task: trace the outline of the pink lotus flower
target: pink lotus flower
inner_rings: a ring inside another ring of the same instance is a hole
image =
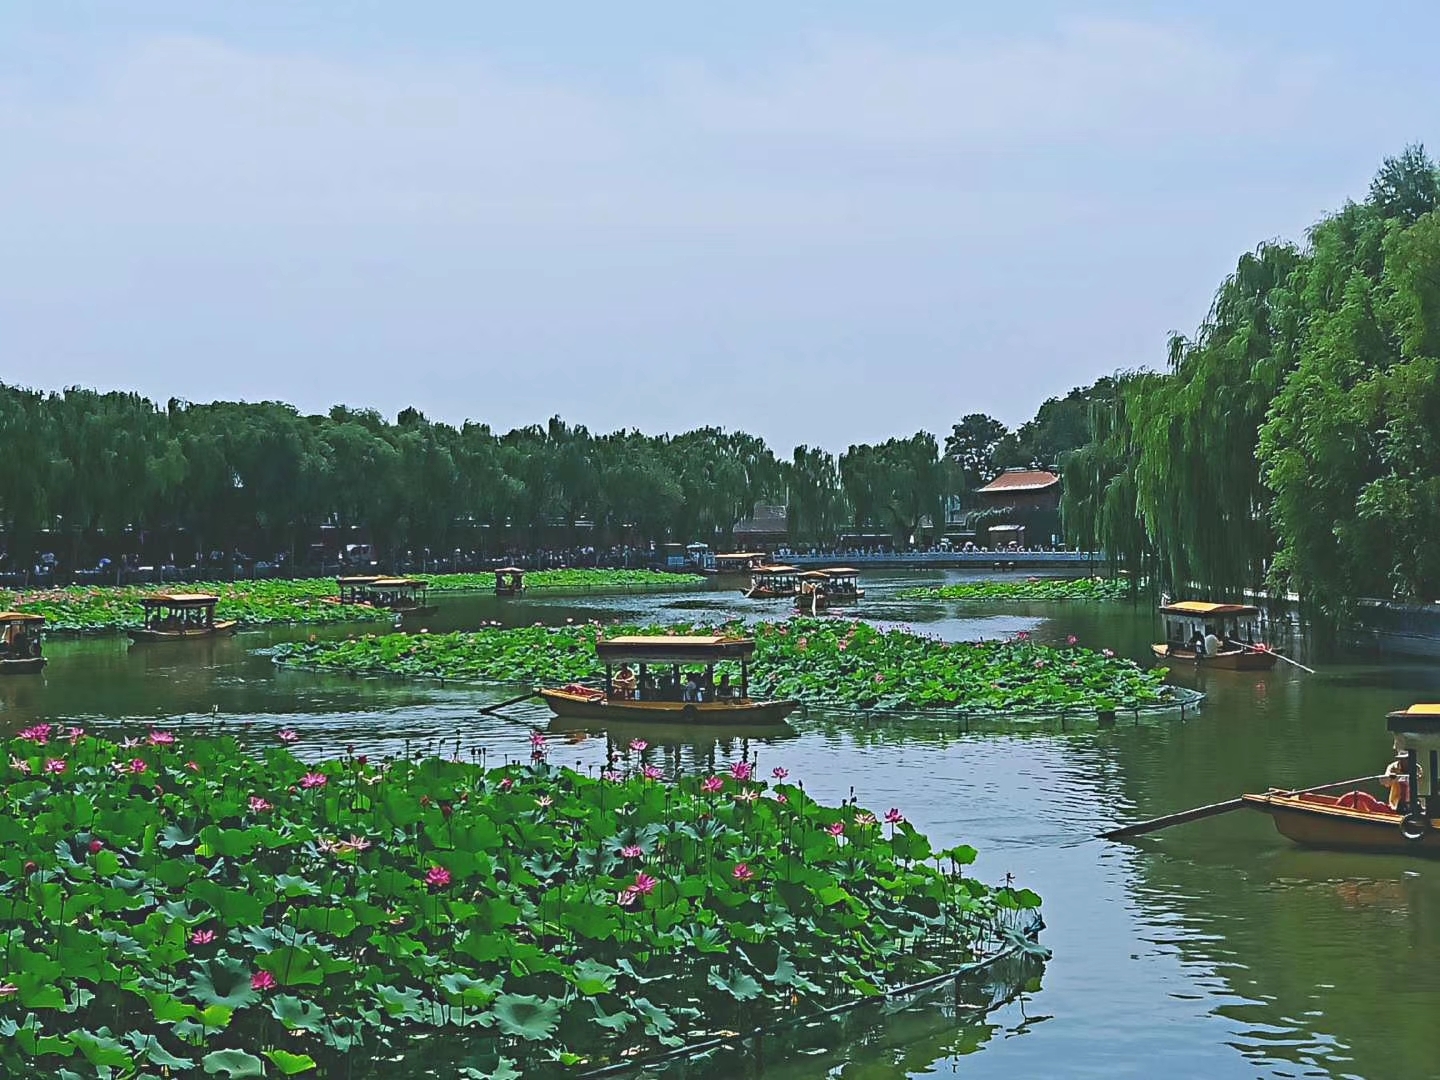
[[[876,684],[882,684],[886,681],[884,673],[877,673],[872,680]]]
[[[602,780],[610,782],[619,782],[624,779],[624,775],[618,771],[610,769],[602,770],[600,775]]]
[[[49,724],[39,724],[23,730],[18,733],[17,738],[26,741],[30,741],[42,746],[48,744],[53,727]]]
[[[0,998],[7,998],[16,995],[19,991],[19,986],[8,982],[0,983]]]
[[[294,729],[284,729],[277,733],[277,738],[283,743],[293,743],[299,740],[300,736]]]
[[[514,781],[510,778],[506,777],[501,780],[498,786],[500,791],[504,792],[508,792],[512,790],[514,786]]]
[[[253,975],[251,981],[251,989],[257,991],[268,991],[276,988],[278,984],[276,980],[272,974],[266,971],[260,971]]]
[[[663,775],[663,770],[655,766],[647,765],[642,768],[641,774],[646,780],[653,781],[661,779]]]
[[[1030,636],[1029,632],[1025,631],[1019,631],[1016,635],[1016,640],[1023,642],[1029,640]]]
[[[436,866],[430,868],[424,876],[424,882],[430,889],[437,889],[447,887],[451,884],[452,876],[449,870],[443,867]]]
[[[845,833],[845,824],[841,821],[836,821],[827,827],[827,832],[831,835],[838,838]]]
[[[1077,635],[1071,634],[1067,636],[1066,643],[1069,646],[1074,646],[1078,641]]]
[[[148,737],[148,743],[153,746],[164,746],[173,745],[177,739],[172,733],[160,731],[151,731]]]
[[[533,750],[543,750],[547,748],[547,740],[543,733],[535,731],[530,734],[530,743]]]
[[[200,771],[200,767],[196,761],[187,761],[184,766],[187,770],[198,774]]]
[[[788,770],[782,767],[777,766],[772,771],[772,777],[778,781],[783,781],[788,775]]]
[[[299,786],[301,789],[308,790],[325,786],[329,783],[326,775],[314,772],[308,772],[299,780]]]
[[[788,804],[788,796],[782,792],[775,795],[775,801],[780,804]]]
[[[262,797],[256,796],[251,796],[248,801],[249,810],[253,813],[258,813],[270,810],[274,808],[272,804]]]
[[[535,801],[540,808],[548,808],[553,805],[554,799],[548,794],[538,797]]]
[[[69,727],[68,734],[69,741],[72,746],[76,745],[85,735],[84,729],[79,727]]]
[[[748,882],[755,876],[746,863],[742,862],[736,865],[732,872],[732,877],[739,882]]]
[[[148,771],[148,764],[142,759],[132,759],[128,766],[128,771],[132,774],[139,775]]]
[[[701,785],[701,790],[708,794],[713,794],[722,790],[724,786],[724,782],[722,778],[715,775],[711,775],[704,780]]]
[[[132,749],[141,745],[141,740],[131,737],[127,737],[120,744],[123,749]]]
[[[200,946],[210,944],[215,941],[217,936],[215,931],[207,929],[200,929],[195,931],[190,935],[189,940],[191,945]]]
[[[1043,659],[1036,659],[1033,665],[1036,670],[1042,670],[1046,665],[1046,661]]]
[[[26,775],[30,774],[32,770],[30,764],[26,761],[12,754],[10,760],[10,767]]]
[[[734,797],[737,802],[746,803],[753,803],[760,798],[760,793],[758,789],[752,787],[741,790]]]
[[[54,775],[63,774],[67,768],[67,762],[61,759],[50,759],[46,761],[44,768],[44,773]]]
[[[646,895],[652,892],[658,883],[657,879],[644,873],[643,871],[637,871],[635,881],[630,887],[637,893],[641,895]]]
[[[884,820],[888,823],[892,825],[903,823],[905,819],[902,813],[897,808],[891,807],[884,816]]]
[[[643,856],[643,852],[642,848],[636,845],[627,845],[622,848],[620,854],[625,858],[639,858]]]
[[[861,812],[855,817],[855,822],[858,826],[866,827],[878,824],[878,820],[873,813],[866,812]]]
[[[92,839],[88,845],[88,849],[91,854],[98,854],[104,847],[104,842],[98,839]]]
[[[638,901],[641,895],[632,887],[628,887],[618,892],[616,898],[617,905],[626,908],[633,907]]]
[[[737,781],[750,781],[753,776],[753,765],[747,761],[739,761],[732,764],[730,768],[730,772],[733,779]]]
[[[648,748],[648,742],[642,739],[637,738],[630,741],[629,747],[633,751],[638,752],[642,752]]]
[[[1108,648],[1104,648],[1102,651],[1102,656],[1109,658],[1113,658],[1116,654],[1112,649]]]

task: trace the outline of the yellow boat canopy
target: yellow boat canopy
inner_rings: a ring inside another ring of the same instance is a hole
[[[0,612],[0,622],[8,623],[25,622],[44,622],[44,617],[36,614],[17,612],[12,611],[10,612]]]
[[[723,660],[747,660],[754,654],[755,643],[752,638],[721,636],[689,636],[656,635],[652,636],[627,636],[599,640],[596,644],[597,656],[607,663],[630,661],[641,663],[712,663]]]
[[[201,607],[212,606],[218,603],[219,597],[211,594],[158,593],[140,598],[140,605],[148,607]]]
[[[1226,616],[1253,617],[1259,615],[1259,608],[1249,605],[1212,603],[1196,601],[1184,601],[1163,606],[1159,609],[1162,613],[1184,615],[1203,618],[1208,617],[1222,617]]]

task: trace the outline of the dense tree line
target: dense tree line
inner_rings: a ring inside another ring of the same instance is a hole
[[[929,432],[851,448],[838,457],[819,448],[800,446],[787,461],[753,435],[710,428],[657,437],[630,430],[598,435],[558,419],[500,434],[483,424],[445,425],[406,408],[391,422],[377,413],[337,406],[325,415],[307,415],[279,402],[156,403],[132,393],[72,389],[50,394],[0,385],[0,434],[7,452],[0,473],[0,522],[10,563],[23,566],[42,543],[72,565],[136,549],[143,534],[184,561],[194,551],[292,552],[322,525],[359,526],[382,553],[424,548],[436,551],[701,540],[723,546],[757,502],[788,504],[792,542],[828,544],[847,531],[880,533],[906,544],[925,520],[943,522],[944,501],[990,479],[1002,461],[1051,454],[1050,413],[1065,410],[1059,402],[1048,402],[1035,422],[1012,434],[990,417],[968,416],[942,448]]]
[[[1351,202],[1313,227],[1306,246],[1271,241],[1244,255],[1217,293],[1207,318],[1193,338],[1173,338],[1166,372],[1121,375],[1091,406],[1094,437],[1065,463],[1065,521],[1072,541],[1099,543],[1135,572],[1149,570],[1174,589],[1199,587],[1219,596],[1250,587],[1297,593],[1311,616],[1327,627],[1339,625],[1357,598],[1433,599],[1440,594],[1440,549],[1433,543],[1440,520],[1440,177],[1421,147],[1385,161],[1363,202]]]

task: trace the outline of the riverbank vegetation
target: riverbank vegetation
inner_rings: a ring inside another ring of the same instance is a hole
[[[727,628],[755,635],[756,651],[750,670],[752,693],[795,698],[818,705],[890,709],[939,709],[1046,711],[1144,706],[1166,700],[1165,669],[1145,669],[1108,651],[1083,648],[1073,640],[1063,648],[1038,645],[1022,634],[1008,641],[948,643],[899,629],[883,630],[865,623],[831,619],[796,619],[789,622]],[[275,650],[277,663],[323,670],[474,681],[556,685],[594,677],[604,671],[593,651],[597,636],[630,633],[719,632],[727,627],[603,627],[593,624],[561,627],[484,628],[477,631],[418,635],[370,635],[332,642],[281,644]]]
[[[909,600],[1030,601],[1069,601],[1120,600],[1132,595],[1130,582],[1123,578],[1052,579],[1030,578],[1023,580],[1012,579],[965,581],[942,586],[919,587],[902,590],[896,594],[897,599]]]
[[[394,617],[389,611],[361,604],[338,604],[335,580],[327,578],[187,583],[182,585],[78,586],[0,594],[0,606],[46,617],[46,631],[63,634],[85,634],[115,632],[140,623],[140,598],[163,591],[208,592],[218,596],[217,618],[238,620],[243,627],[288,624],[328,624],[363,621],[388,621]],[[639,570],[541,570],[526,576],[526,588],[547,589],[609,590],[682,588],[704,582],[701,576]],[[494,590],[494,574],[439,574],[423,578],[433,592]]]
[[[1216,596],[1236,597],[1249,586],[1298,595],[1306,614],[1322,628],[1343,624],[1359,597],[1424,601],[1440,597],[1440,557],[1432,541],[1440,521],[1440,185],[1435,163],[1417,146],[1384,162],[1363,202],[1350,202],[1312,227],[1305,245],[1269,241],[1241,257],[1234,273],[1223,282],[1197,334],[1172,340],[1167,372],[1126,375],[1094,412],[1095,437],[1064,466],[1064,517],[1070,542],[1103,547],[1121,564],[1185,591],[1196,585]]]
[[[163,1075],[383,1077],[420,1060],[435,1075],[505,1078],[562,1074],[800,1016],[954,969],[1003,941],[1038,896],[964,876],[976,853],[964,845],[938,851],[894,809],[818,805],[777,766],[762,780],[751,762],[666,783],[640,743],[599,777],[549,766],[543,736],[534,736],[532,762],[491,769],[443,760],[300,762],[286,746],[243,748],[231,739],[183,738],[162,730],[119,744],[43,724],[10,739],[0,800],[0,924],[7,942],[0,968],[0,1067],[6,1076],[106,1077]]]

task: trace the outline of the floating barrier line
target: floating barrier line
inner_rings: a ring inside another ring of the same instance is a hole
[[[799,1017],[794,1017],[746,1032],[712,1038],[648,1056],[614,1063],[580,1074],[580,1080],[600,1080],[682,1060],[722,1048],[741,1048],[747,1042],[759,1040],[862,1008],[917,994],[949,982],[959,983],[962,979],[982,972],[1005,960],[1031,950],[1044,926],[1043,918],[1036,914],[1008,945],[986,959],[965,964],[948,972],[872,996],[864,996]],[[994,1008],[1014,998],[1021,991],[1017,988],[1003,998],[990,1004]],[[1049,955],[1042,950],[1036,957]]]

